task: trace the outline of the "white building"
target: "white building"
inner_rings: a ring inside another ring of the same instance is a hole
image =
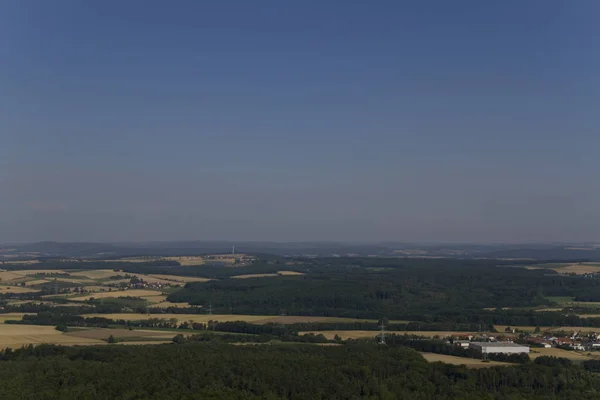
[[[506,354],[519,354],[523,353],[528,354],[529,352],[529,346],[522,345],[510,342],[472,342],[469,344],[469,348],[480,351],[483,354],[501,353]]]

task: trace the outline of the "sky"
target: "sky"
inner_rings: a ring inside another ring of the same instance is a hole
[[[481,1],[236,0],[124,0],[0,0],[0,242],[200,240],[471,242],[486,243],[600,241],[600,23],[600,1],[529,0]]]

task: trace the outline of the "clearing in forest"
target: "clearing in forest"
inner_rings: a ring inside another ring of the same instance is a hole
[[[304,273],[292,271],[279,271],[276,273],[254,274],[249,274],[232,276],[231,278],[240,279],[255,278],[266,277],[287,276],[297,276],[304,275]]]

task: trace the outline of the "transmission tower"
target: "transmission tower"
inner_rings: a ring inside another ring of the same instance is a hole
[[[381,325],[379,326],[380,330],[379,339],[379,344],[384,345],[386,344],[385,337],[385,326],[382,319]]]

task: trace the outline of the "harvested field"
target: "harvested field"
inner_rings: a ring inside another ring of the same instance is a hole
[[[165,260],[176,261],[180,263],[180,265],[185,266],[197,265],[201,265],[205,263],[204,256],[175,256],[173,257],[164,257]]]
[[[71,301],[85,301],[91,298],[99,299],[100,298],[106,298],[129,297],[140,297],[159,296],[163,293],[159,291],[140,289],[132,289],[130,290],[123,290],[119,291],[103,292],[88,294],[83,296],[71,297],[68,299]]]
[[[71,275],[77,277],[81,277],[93,280],[101,279],[105,279],[117,275],[121,274],[110,269],[100,269],[98,270],[89,270],[71,273]]]
[[[176,335],[172,332],[165,332],[149,330],[139,330],[117,329],[108,329],[97,328],[93,329],[79,330],[77,331],[64,333],[65,335],[78,338],[90,339],[105,340],[109,338],[112,334],[116,338],[151,338],[155,337],[159,338],[170,339]]]
[[[41,344],[74,345],[91,345],[101,343],[100,341],[88,338],[81,338],[69,336],[58,331],[52,326],[13,325],[11,324],[0,324],[0,348],[18,348],[24,345],[35,344],[33,345]]]
[[[25,276],[16,273],[12,271],[4,271],[0,272],[0,281],[3,282],[8,282],[20,279],[21,279]]]
[[[377,322],[377,320],[344,318],[333,317],[305,316],[270,316],[263,319],[253,321],[254,323],[261,324],[271,323],[284,324],[307,323],[332,323],[339,322],[337,323],[354,322]],[[403,321],[395,321],[398,323],[403,323]]]
[[[565,326],[547,327],[541,326],[539,330],[543,333],[548,332],[554,332],[565,331],[570,332],[574,331],[585,332],[600,332],[600,328],[588,327]],[[536,327],[532,326],[511,326],[511,327],[519,330],[525,332],[533,333]],[[505,325],[495,325],[496,330],[500,333],[504,333]]]
[[[195,314],[171,314],[167,313],[163,314],[152,314],[148,315],[144,314],[126,313],[117,313],[113,314],[84,314],[83,317],[96,317],[101,316],[105,318],[116,319],[130,320],[132,321],[145,320],[153,318],[169,319],[174,318],[180,322],[189,321],[200,323],[205,323],[211,320],[219,322],[240,321],[252,322],[258,320],[268,318],[268,316],[231,315],[217,315]]]
[[[484,362],[479,359],[474,359],[441,354],[421,352],[419,353],[429,362],[441,362],[454,365],[464,365],[468,368],[485,368],[501,366],[515,366],[516,364],[501,362],[494,361]]]
[[[34,275],[39,274],[64,274],[69,273],[68,271],[56,269],[51,269],[47,270],[19,270],[11,271],[22,276]]]
[[[210,280],[210,279],[199,277],[188,277],[172,275],[154,274],[150,274],[147,276],[167,281],[174,281],[178,283],[197,282],[205,282]]]
[[[4,294],[7,293],[29,293],[40,292],[37,290],[25,287],[17,286],[3,286],[1,287],[0,288],[0,293]]]
[[[562,310],[562,308],[543,308],[541,309],[536,309],[533,311],[538,312],[561,312]]]
[[[46,283],[50,282],[49,280],[41,279],[34,279],[36,280],[26,281],[26,285],[31,286]]]
[[[553,268],[556,272],[563,274],[575,274],[579,275],[591,273],[600,273],[600,264],[596,263],[579,263],[577,264],[571,264],[564,267],[558,268]]]
[[[542,356],[550,356],[567,358],[574,361],[583,361],[593,359],[593,357],[588,356],[581,352],[565,350],[557,348],[531,348],[529,356],[532,359]]]
[[[236,279],[247,279],[252,278],[271,277],[275,277],[280,275],[273,273],[271,274],[251,274],[241,275],[231,276],[231,278]]]
[[[23,315],[27,314],[25,313],[8,313],[4,314],[0,314],[0,322],[2,325],[5,321],[10,320],[22,320]]]
[[[165,295],[158,295],[156,296],[142,296],[141,298],[149,302],[154,303],[161,303],[166,302],[167,296]]]
[[[282,276],[296,276],[305,275],[305,274],[301,272],[291,271],[278,271],[278,274]]]

